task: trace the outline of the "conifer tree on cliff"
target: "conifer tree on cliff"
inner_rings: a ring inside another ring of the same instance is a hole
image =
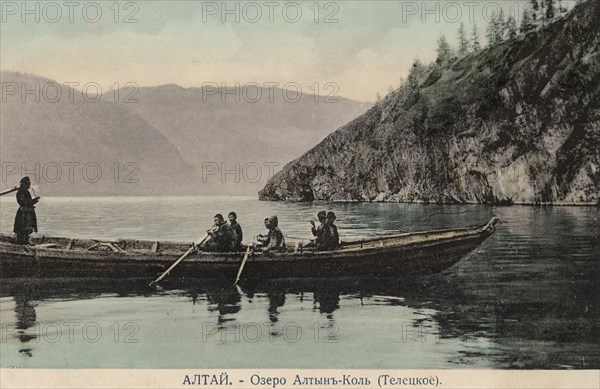
[[[540,10],[539,2],[536,0],[531,0],[532,14],[533,25],[537,24],[538,19],[538,15]]]
[[[563,6],[562,1],[563,0],[558,0],[558,10],[561,16],[562,16],[568,12],[568,8],[567,6]]]
[[[507,38],[510,39],[514,39],[517,35],[517,27],[515,19],[510,15],[506,23],[506,28]]]
[[[443,34],[438,40],[437,45],[438,43],[437,50],[437,58],[436,62],[439,64],[445,64],[449,62],[451,58],[452,54],[450,45],[448,43],[445,36]]]
[[[494,13],[491,17],[487,28],[487,32],[486,37],[487,37],[489,46],[493,46],[496,44],[497,40],[496,35],[497,37],[497,33],[496,29],[497,25],[496,20],[496,14]]]
[[[505,38],[507,25],[506,24],[504,16],[504,11],[501,9],[496,19],[495,20],[496,42],[494,43],[501,43]]]
[[[421,90],[420,83],[424,73],[425,73],[425,67],[417,57],[414,62],[410,70],[407,78],[406,87],[407,92],[406,105],[406,109],[408,109],[414,105],[418,100],[420,96]]]
[[[555,16],[554,0],[546,0],[546,9],[545,14],[546,18],[548,21],[552,21],[552,20]]]
[[[479,39],[479,34],[476,22],[473,27],[472,40],[472,47],[474,51],[480,50],[481,49],[481,45]]]
[[[523,14],[520,27],[520,32],[522,33],[526,33],[533,30],[535,27],[532,21],[530,14],[526,8],[523,13]]]
[[[468,53],[469,45],[468,38],[467,40],[464,24],[465,23],[461,22],[460,25],[458,33],[459,37],[459,55],[462,56]]]

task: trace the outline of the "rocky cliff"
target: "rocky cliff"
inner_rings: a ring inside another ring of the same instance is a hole
[[[600,57],[600,1],[592,0],[577,7],[566,17],[542,29],[448,62],[426,66],[416,63],[403,85],[362,115],[328,136],[324,141],[287,166],[270,180],[258,196],[263,200],[306,200],[427,202],[444,203],[479,203],[574,204],[598,202],[600,189],[600,106],[599,101]]]

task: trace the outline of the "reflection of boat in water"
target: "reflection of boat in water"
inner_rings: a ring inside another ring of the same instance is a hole
[[[59,328],[66,334],[73,334],[77,340],[82,340],[82,326],[90,322],[94,326],[101,326],[110,337],[114,336],[112,316],[107,317],[99,307],[105,306],[103,301],[107,298],[114,299],[116,316],[146,326],[143,320],[188,321],[189,328],[215,333],[217,341],[223,339],[222,343],[238,342],[244,331],[258,327],[264,332],[266,340],[288,336],[284,329],[287,325],[291,331],[301,323],[307,337],[321,336],[320,341],[334,337],[336,325],[335,311],[341,310],[340,301],[354,301],[354,306],[371,305],[396,305],[397,295],[413,294],[423,299],[423,284],[428,285],[429,292],[437,293],[447,285],[446,277],[432,275],[423,277],[340,277],[262,280],[242,280],[238,286],[233,286],[230,280],[183,278],[167,279],[161,288],[150,287],[144,278],[122,279],[94,278],[62,278],[6,278],[0,285],[0,297],[14,302],[14,319],[5,309],[3,320],[9,330],[6,341],[12,343],[20,354],[39,358],[46,346],[62,339],[53,330]],[[188,305],[188,309],[172,311],[172,305]],[[162,340],[164,335],[159,325],[155,337]],[[294,320],[290,321],[289,312],[295,312]],[[36,314],[37,306],[47,307]],[[193,306],[193,314],[189,316],[189,305]],[[63,336],[62,341],[67,343],[69,336]],[[146,310],[150,303],[150,317]],[[426,298],[431,299],[431,294],[425,293]],[[394,296],[381,295],[388,293]]]
[[[440,271],[454,264],[484,241],[493,233],[498,218],[492,218],[487,224],[473,227],[402,234],[343,242],[336,251],[321,251],[295,249],[295,242],[289,242],[290,249],[283,253],[255,254],[247,261],[244,271],[244,277],[265,277],[270,278],[372,275],[397,275]],[[86,239],[74,239],[51,237],[43,237],[36,240],[36,246],[23,246],[12,243],[12,237],[0,234],[0,273],[5,276],[33,274],[43,276],[98,276],[127,277],[137,276],[153,278],[156,274],[165,270],[172,262],[189,248],[188,244],[182,243],[133,240],[121,240],[110,242]],[[178,275],[209,277],[235,277],[244,253],[200,253],[192,254],[174,270],[174,276]]]

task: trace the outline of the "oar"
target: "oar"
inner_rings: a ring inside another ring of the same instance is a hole
[[[237,274],[236,279],[233,285],[237,285],[238,282],[242,273],[244,266],[252,250],[252,246],[249,245],[246,252],[244,257],[241,263],[239,270]]]
[[[163,273],[155,280],[150,283],[149,286],[151,286],[161,280],[169,274],[171,270],[172,270],[191,253],[196,247],[196,246],[200,246],[209,236],[208,232],[197,245],[193,245],[176,261]]]
[[[15,186],[16,187],[0,192],[0,196],[13,192],[19,189],[19,187]]]

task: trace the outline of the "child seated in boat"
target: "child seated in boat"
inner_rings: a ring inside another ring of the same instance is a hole
[[[257,242],[254,244],[254,248],[261,250],[264,252],[268,252],[272,251],[281,252],[285,251],[285,239],[283,234],[281,230],[278,226],[278,220],[277,216],[272,216],[264,219],[265,226],[268,230],[268,233],[265,235],[261,234],[256,237]]]
[[[235,232],[225,221],[221,214],[217,214],[214,218],[215,225],[211,229],[207,230],[208,235],[210,236],[202,246],[202,250],[208,252],[228,252],[235,251],[237,243],[237,237]]]

